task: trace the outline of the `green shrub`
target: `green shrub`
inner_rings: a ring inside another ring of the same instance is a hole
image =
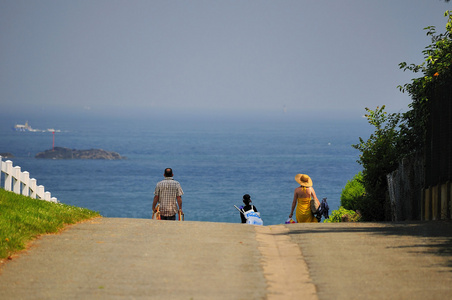
[[[359,213],[352,210],[348,210],[341,206],[338,210],[334,210],[329,217],[329,219],[325,219],[324,222],[325,223],[347,222],[356,222],[360,221],[361,217]]]
[[[360,172],[354,176],[352,180],[349,180],[342,191],[341,196],[341,204],[345,209],[352,210],[357,210],[360,208],[360,204],[363,200],[365,192],[365,189],[363,183],[363,176],[361,172]]]

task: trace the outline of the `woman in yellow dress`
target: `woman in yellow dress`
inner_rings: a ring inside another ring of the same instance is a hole
[[[304,174],[296,174],[295,179],[300,185],[300,187],[297,187],[294,192],[294,196],[291,211],[289,218],[292,218],[295,207],[296,207],[296,218],[298,223],[307,222],[318,222],[311,210],[310,205],[310,199],[315,199],[320,206],[320,203],[316,196],[311,179],[308,175]]]

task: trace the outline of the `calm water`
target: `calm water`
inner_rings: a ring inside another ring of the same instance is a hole
[[[183,204],[186,220],[239,223],[240,218],[233,205],[240,205],[243,194],[250,194],[254,204],[259,210],[266,225],[284,223],[289,214],[296,183],[293,176],[298,173],[308,173],[313,180],[318,198],[327,197],[332,210],[340,206],[340,195],[344,186],[362,167],[356,163],[358,152],[350,146],[358,141],[359,136],[367,138],[371,130],[365,120],[325,122],[291,122],[283,120],[265,121],[189,121],[167,124],[160,122],[151,123],[147,120],[124,121],[110,120],[60,120],[56,122],[49,120],[35,120],[29,124],[36,129],[54,128],[63,130],[55,134],[56,146],[78,149],[99,148],[110,151],[116,151],[129,159],[120,161],[82,160],[39,160],[34,158],[35,153],[52,148],[52,134],[48,132],[15,132],[10,129],[16,123],[24,123],[26,120],[2,118],[0,122],[0,152],[10,152],[15,155],[13,165],[21,167],[63,203],[84,207],[98,211],[105,217],[150,218],[153,192],[156,183],[163,178],[163,170],[171,166],[184,191]]]

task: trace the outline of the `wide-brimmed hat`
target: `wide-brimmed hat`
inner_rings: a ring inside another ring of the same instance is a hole
[[[299,183],[302,186],[307,187],[311,187],[313,184],[311,179],[308,175],[304,174],[297,174],[295,177],[295,181]]]

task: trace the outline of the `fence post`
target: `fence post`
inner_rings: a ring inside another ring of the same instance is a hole
[[[426,188],[424,194],[425,195],[424,200],[424,208],[425,206],[424,213],[424,220],[428,220],[427,221],[432,219],[431,216],[432,198],[431,187]]]
[[[44,200],[44,194],[45,192],[44,187],[43,185],[39,185],[37,188],[37,198],[42,199],[40,200]]]
[[[0,154],[0,184],[1,186],[1,181],[3,170],[3,164],[2,157]]]
[[[5,185],[4,189],[7,191],[11,191],[12,185],[12,161],[9,160],[5,162],[6,165],[5,170],[6,168],[5,177]]]
[[[30,197],[34,199],[36,199],[37,195],[37,182],[35,178],[31,178],[33,179],[30,179],[30,187],[31,193]]]
[[[436,185],[432,187],[432,203],[431,201],[432,207],[432,219],[430,220],[438,220],[440,216],[439,211],[439,204],[440,206],[439,197],[439,187],[440,186]]]
[[[452,182],[449,182],[449,218],[451,218],[452,220]]]
[[[20,194],[21,190],[20,188],[21,186],[21,168],[20,166],[16,166],[13,170],[13,192],[17,194]]]
[[[391,213],[391,221],[395,222],[398,221],[398,209],[397,211],[398,204],[398,200],[395,193],[394,181],[397,176],[397,170],[387,175],[386,176],[390,203]]]
[[[447,219],[448,211],[448,192],[447,194],[448,187],[448,183],[446,183],[441,185],[441,196],[440,194],[441,200],[441,208],[440,219],[442,220]]]
[[[420,191],[421,195],[420,200],[421,198],[420,205],[421,212],[420,216],[420,220],[425,220],[425,203],[426,199],[425,194],[426,194],[425,189],[421,189]]]
[[[29,172],[25,171],[22,174],[21,178],[22,184],[22,195],[27,196],[29,196]]]
[[[4,188],[7,191],[12,191],[17,194],[27,196],[36,199],[36,198],[47,201],[51,202],[58,203],[57,197],[52,197],[50,192],[45,192],[45,187],[41,185],[37,187],[37,182],[35,178],[30,179],[29,172],[26,171],[22,172],[20,166],[13,167],[13,162],[9,160],[5,162],[2,161],[2,156],[0,156],[0,182],[1,184],[2,173],[5,173]]]
[[[452,182],[449,182],[449,218],[451,218],[452,220]]]

